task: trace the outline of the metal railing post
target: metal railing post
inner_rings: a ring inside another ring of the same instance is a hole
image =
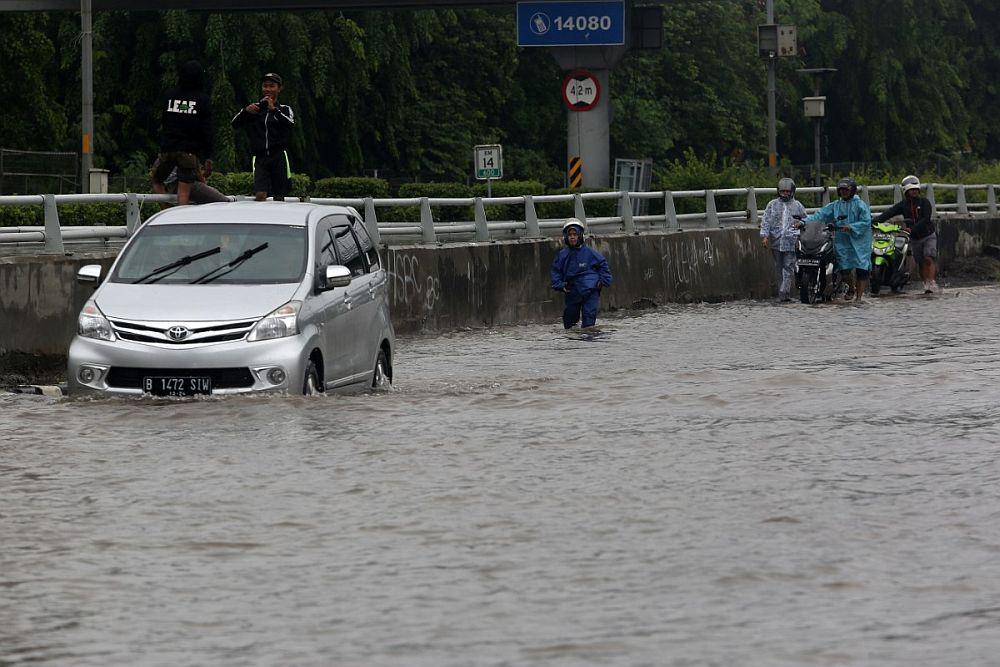
[[[126,193],[126,225],[129,237],[133,234],[138,227],[141,221],[141,208],[139,204],[138,198],[135,193]]]
[[[526,233],[529,238],[540,238],[542,235],[539,227],[537,215],[532,194],[524,195],[525,218],[526,224]]]
[[[965,184],[959,184],[957,192],[957,212],[964,215],[969,213],[966,198]]]
[[[586,225],[586,212],[581,194],[574,194],[574,216]]]
[[[821,201],[821,205],[824,206],[830,203],[830,192],[828,187],[824,187],[822,193]]]
[[[364,223],[366,228],[374,243],[381,244],[381,238],[378,226],[376,210],[374,203],[373,197],[369,196],[364,198]]]
[[[747,201],[748,223],[755,226],[759,226],[759,218],[755,188],[752,186],[748,188]]]
[[[996,185],[990,184],[987,188],[987,211],[990,216],[996,216],[998,212],[996,193]]]
[[[44,251],[48,253],[64,253],[64,248],[57,208],[53,194],[47,194],[43,196],[45,241],[44,246]]]
[[[861,195],[861,199],[870,207],[871,203],[869,189],[868,185],[860,185]]]
[[[627,191],[622,191],[620,201],[620,214],[622,218],[623,232],[629,234],[635,234],[635,227],[631,199]]]
[[[665,224],[666,228],[670,231],[679,231],[679,222],[677,217],[675,204],[672,191],[666,190],[664,193],[664,202],[665,212],[664,210]]]
[[[706,190],[706,227],[716,227],[720,226],[719,221],[715,198],[715,194],[714,190]]]
[[[902,201],[903,196],[902,195],[902,190],[900,184],[895,184],[893,188],[893,202],[894,204]]]
[[[474,204],[474,209],[476,236],[476,241],[490,241],[490,236],[484,206],[482,201],[482,197],[475,197]]]
[[[422,197],[420,200],[420,211],[422,235],[422,241],[425,243],[434,243],[437,241],[434,227],[434,223],[428,197]]]
[[[933,207],[936,206],[935,197],[935,187],[933,183],[927,185],[926,197]]]

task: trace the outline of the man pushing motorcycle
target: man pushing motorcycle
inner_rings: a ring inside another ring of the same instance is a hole
[[[853,287],[854,299],[859,302],[868,287],[869,272],[871,268],[872,231],[871,227],[872,221],[869,207],[857,194],[858,186],[852,178],[846,177],[840,180],[837,185],[838,198],[815,212],[805,220],[836,224],[834,240],[837,267],[841,272],[845,281]],[[852,273],[856,275],[856,281],[851,279]]]
[[[902,214],[910,236],[911,251],[923,278],[925,294],[931,294],[938,291],[935,260],[937,252],[937,240],[935,226],[932,219],[933,207],[929,200],[921,196],[921,187],[918,177],[910,175],[902,180],[903,199],[882,213],[874,219],[875,225]]]

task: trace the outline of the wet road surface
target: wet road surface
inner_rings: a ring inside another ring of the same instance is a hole
[[[676,306],[633,315],[603,316],[597,335],[566,334],[554,324],[400,340],[395,391],[384,395],[168,400],[76,400],[0,395],[0,665],[988,665],[1000,656],[1000,331],[1000,289],[973,287],[930,298],[882,298],[858,307],[752,303]]]

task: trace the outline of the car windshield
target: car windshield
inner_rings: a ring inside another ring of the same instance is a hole
[[[155,225],[144,227],[125,251],[110,280],[120,283],[190,284],[199,281],[214,284],[274,284],[299,282],[305,270],[308,239],[305,227],[273,224],[196,223],[179,225]]]

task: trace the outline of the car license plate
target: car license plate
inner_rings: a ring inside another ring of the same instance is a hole
[[[811,259],[801,259],[797,261],[797,265],[802,266],[819,266],[819,260]]]
[[[164,377],[154,376],[143,378],[143,391],[154,396],[184,396],[207,395],[212,394],[211,377]]]

